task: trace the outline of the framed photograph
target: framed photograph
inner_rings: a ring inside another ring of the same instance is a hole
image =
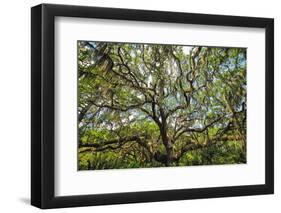
[[[145,202],[267,194],[274,193],[274,20],[269,18],[260,18],[172,12],[42,4],[31,8],[31,37],[32,43],[31,84],[32,107],[31,204],[40,208],[51,208],[98,205]]]

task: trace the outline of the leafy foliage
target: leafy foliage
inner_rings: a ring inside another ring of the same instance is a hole
[[[137,44],[78,41],[78,50],[79,101],[78,105],[79,139],[78,157],[80,170],[174,166],[229,164],[246,163],[246,49],[240,48],[193,47],[172,45]]]

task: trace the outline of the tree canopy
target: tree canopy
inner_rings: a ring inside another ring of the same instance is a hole
[[[78,41],[78,125],[79,129],[78,152],[78,166],[79,170],[129,168],[223,164],[246,163],[246,48],[238,48],[145,44]]]

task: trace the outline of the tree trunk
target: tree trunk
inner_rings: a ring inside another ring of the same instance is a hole
[[[164,97],[164,81],[162,78],[160,81],[159,90],[159,94],[160,96],[158,100],[158,104],[161,120],[160,126],[160,131],[163,144],[165,146],[166,152],[166,161],[165,166],[169,166],[172,164],[173,160],[173,146],[170,139],[168,135],[168,128],[167,119],[167,115],[162,107],[162,105]]]
[[[166,150],[166,161],[165,165],[168,166],[170,166],[173,162],[173,147],[171,143],[169,136],[168,138],[167,126],[166,119],[164,120],[162,120],[162,124],[160,130],[162,141],[164,146]]]

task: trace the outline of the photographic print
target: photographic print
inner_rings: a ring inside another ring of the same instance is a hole
[[[246,69],[247,65],[246,48],[236,47],[214,47],[190,45],[126,43],[93,41],[77,41],[78,91],[78,170],[122,169],[206,165],[239,164],[246,164],[246,133],[247,119],[246,114],[247,106]]]
[[[49,4],[40,4],[31,8],[31,204],[42,209],[131,203],[152,202],[237,196],[274,194],[274,18],[187,13],[181,12]]]

